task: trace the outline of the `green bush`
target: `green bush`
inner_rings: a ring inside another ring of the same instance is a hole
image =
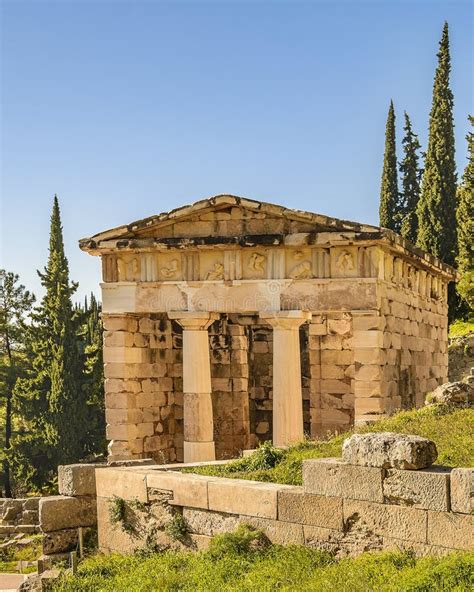
[[[225,533],[214,537],[211,541],[209,551],[209,555],[215,559],[220,558],[228,554],[244,555],[253,551],[257,551],[266,547],[269,543],[264,534],[260,531],[247,524],[240,524],[234,533]]]

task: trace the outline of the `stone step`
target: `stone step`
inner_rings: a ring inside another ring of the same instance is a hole
[[[39,525],[0,525],[0,537],[4,535],[8,535],[22,533],[32,534],[41,532]]]

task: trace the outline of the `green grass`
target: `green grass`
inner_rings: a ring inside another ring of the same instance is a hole
[[[474,467],[474,409],[452,409],[441,406],[430,406],[421,409],[401,412],[392,417],[355,430],[359,433],[387,431],[421,435],[436,442],[438,452],[437,464],[455,467]],[[305,441],[295,445],[286,450],[276,452],[276,457],[270,455],[268,445],[249,456],[220,466],[207,466],[185,470],[186,472],[289,484],[302,485],[302,461],[309,458],[340,457],[342,443],[351,432],[333,437],[325,441]]]
[[[9,549],[0,551],[0,572],[7,573],[18,573],[18,565],[20,561],[28,562],[35,561],[42,553],[42,535],[28,535],[27,539],[31,539],[31,543],[29,545],[21,547],[10,547]],[[36,566],[23,567],[23,573],[30,573],[36,571]]]
[[[76,576],[66,576],[53,588],[53,592],[220,592],[224,591],[255,592],[272,592],[276,590],[288,592],[382,592],[429,592],[438,590],[458,592],[472,590],[474,586],[474,553],[453,553],[443,558],[430,557],[416,560],[412,554],[396,552],[366,553],[355,559],[345,559],[338,561],[325,552],[305,547],[290,546],[286,547],[276,546],[239,549],[232,546],[217,554],[213,550],[196,553],[170,551],[158,554],[126,556],[115,555],[105,556],[97,555],[80,563]]]
[[[474,333],[474,314],[472,314],[468,320],[458,320],[453,322],[449,327],[449,337],[450,339],[462,337],[470,333]]]

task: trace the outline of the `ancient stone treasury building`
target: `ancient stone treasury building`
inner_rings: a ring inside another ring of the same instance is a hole
[[[229,458],[267,439],[284,446],[305,436],[317,437],[377,419],[398,410],[423,405],[425,394],[447,380],[447,285],[456,278],[454,270],[388,230],[228,195],[220,195],[81,240],[81,249],[102,258],[103,280],[102,286],[107,430],[110,460],[153,458],[158,462],[195,461]]]

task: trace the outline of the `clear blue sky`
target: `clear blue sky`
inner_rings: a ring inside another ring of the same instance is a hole
[[[395,101],[399,141],[404,108],[409,112],[425,149],[436,53],[444,19],[450,23],[458,168],[461,174],[466,156],[467,114],[473,111],[473,2],[450,0],[299,1],[183,2],[99,0],[27,1],[2,1],[2,156],[1,265],[19,273],[27,287],[41,293],[35,270],[43,267],[47,257],[49,218],[54,192],[60,197],[67,253],[73,279],[80,281],[80,296],[99,287],[99,260],[78,251],[78,238],[215,194],[227,192],[363,222],[377,223],[385,121],[390,97]]]

